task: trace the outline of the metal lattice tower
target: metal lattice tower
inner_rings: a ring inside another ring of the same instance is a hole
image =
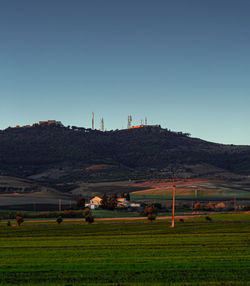
[[[132,117],[130,114],[128,117],[128,123],[127,128],[131,128],[132,118]]]
[[[100,125],[100,131],[104,131],[104,120],[105,119],[101,118]]]
[[[94,113],[92,111],[92,130],[94,130]]]

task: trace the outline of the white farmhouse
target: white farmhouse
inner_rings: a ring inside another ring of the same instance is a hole
[[[90,203],[85,204],[85,207],[89,207],[90,209],[94,209],[98,208],[101,204],[102,199],[100,197],[96,196],[90,200]]]

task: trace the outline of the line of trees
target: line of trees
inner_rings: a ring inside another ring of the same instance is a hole
[[[110,210],[114,210],[117,206],[118,200],[117,202],[118,197],[116,193],[112,194],[114,195],[107,196],[107,195],[105,192],[101,198],[102,199],[101,201],[100,208]],[[128,193],[122,193],[120,197],[123,198],[124,198],[128,201],[130,201],[130,194]]]

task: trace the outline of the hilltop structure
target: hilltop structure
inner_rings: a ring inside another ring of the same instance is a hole
[[[57,126],[62,127],[64,126],[61,121],[52,120],[49,120],[45,121],[38,121],[38,123],[35,123],[31,125],[25,125],[23,126],[17,125],[13,128],[29,128],[39,126],[43,127],[46,126]]]

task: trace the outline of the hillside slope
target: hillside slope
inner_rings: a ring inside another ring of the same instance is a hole
[[[107,176],[116,174],[117,179],[125,174],[144,174],[172,169],[182,168],[186,173],[190,166],[207,166],[212,169],[218,169],[237,174],[244,175],[250,174],[250,146],[240,146],[217,144],[190,137],[185,134],[173,132],[159,127],[145,127],[136,129],[111,131],[104,132],[76,127],[72,128],[53,126],[41,127],[37,126],[28,128],[9,128],[0,132],[0,174],[26,177],[33,176],[37,174],[49,173],[53,170],[58,170],[57,178],[65,178],[73,170],[76,177],[80,175],[85,178],[95,177],[96,172],[100,174],[104,172]],[[104,166],[100,172],[88,167],[94,165]],[[194,176],[196,171],[192,171]]]

